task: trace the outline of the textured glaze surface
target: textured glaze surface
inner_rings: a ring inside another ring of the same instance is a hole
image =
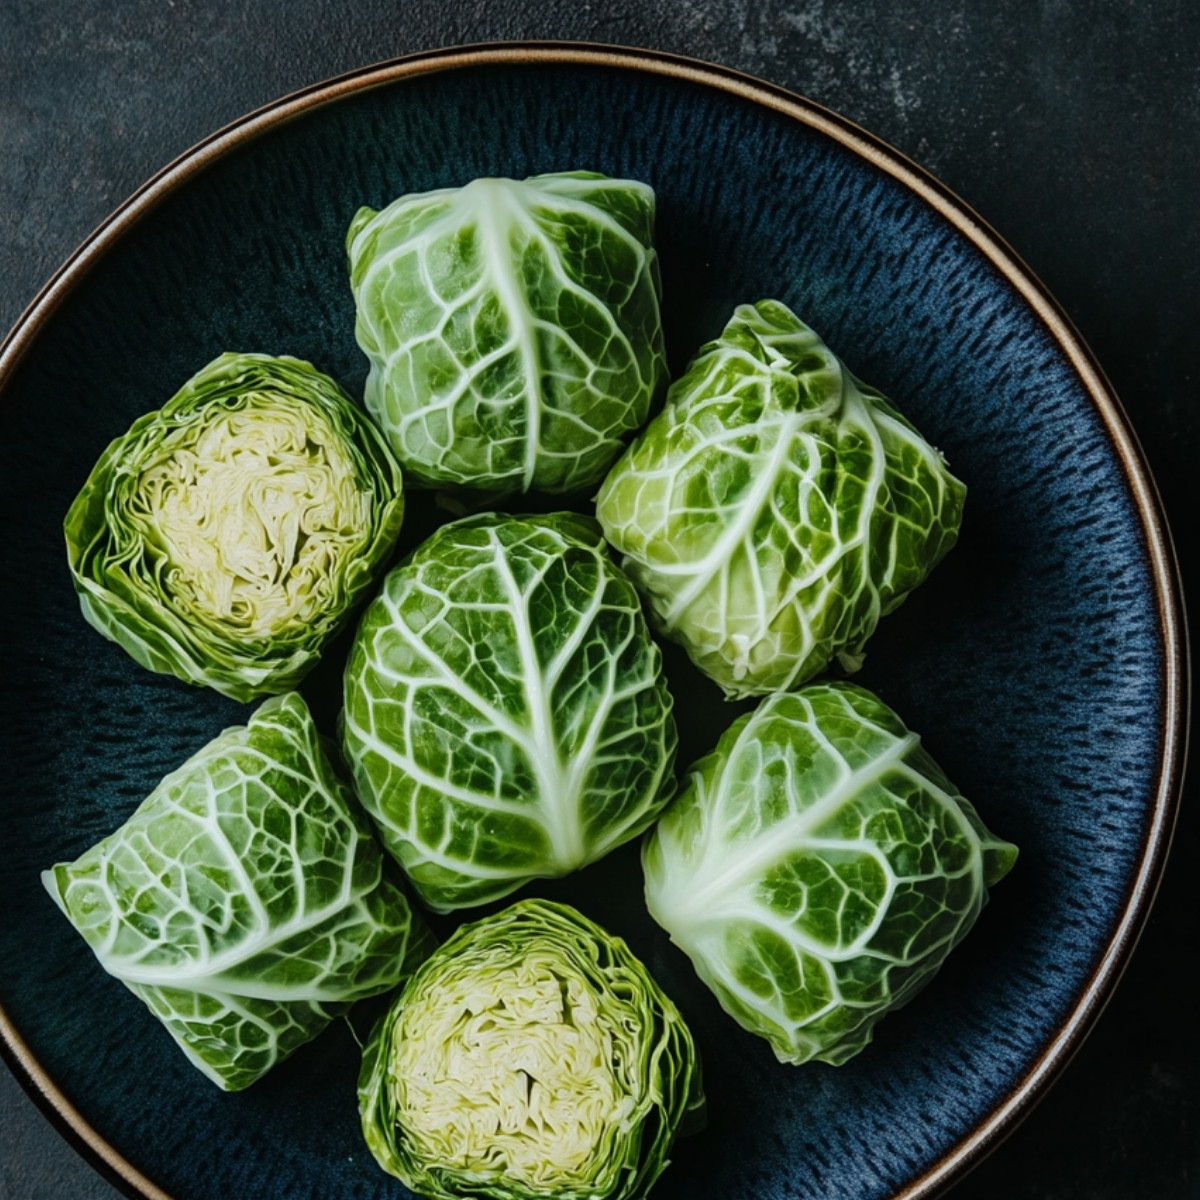
[[[632,856],[621,854],[548,893],[569,899],[631,941],[683,1007],[701,1046],[712,1104],[710,1134],[680,1150],[656,1197],[887,1197],[932,1167],[1020,1081],[1050,1040],[1103,953],[1133,875],[1157,779],[1163,667],[1157,604],[1139,522],[1104,424],[1048,331],[976,249],[900,185],[815,132],[745,101],[689,84],[593,69],[540,67],[428,76],[349,99],[309,115],[236,152],[159,208],[92,273],[46,328],[9,387],[0,474],[10,567],[3,574],[3,653],[9,681],[0,709],[11,786],[0,954],[3,1005],[49,1074],[115,1148],[179,1200],[211,1195],[284,1198],[396,1195],[361,1150],[352,1097],[356,1054],[349,1030],[339,1026],[243,1096],[217,1095],[147,1023],[135,1000],[100,973],[42,894],[36,872],[106,834],[161,776],[243,709],[141,671],[85,627],[77,614],[58,535],[61,516],[102,446],[223,348],[305,357],[360,393],[366,367],[355,349],[340,239],[357,205],[488,173],[515,175],[580,166],[647,180],[658,189],[668,349],[675,371],[738,302],[774,295],[799,311],[861,376],[890,394],[944,452],[970,489],[962,542],[919,593],[880,628],[861,679],[902,714],[996,831],[1022,846],[1023,857],[968,941],[922,998],[883,1025],[874,1048],[845,1068],[781,1069],[765,1046],[732,1028],[642,912]],[[701,753],[736,711],[672,657],[669,677],[689,706],[682,761]],[[337,672],[322,670],[305,690],[330,731]]]

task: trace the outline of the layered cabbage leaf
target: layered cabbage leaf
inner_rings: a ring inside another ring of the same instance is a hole
[[[595,860],[646,829],[672,794],[676,730],[658,648],[651,637],[635,590],[613,562],[593,520],[569,513],[524,517],[482,514],[445,525],[391,572],[361,621],[345,672],[342,744],[359,795],[426,904],[441,912],[501,898],[532,878],[560,876]]]
[[[162,409],[145,415],[105,450],[67,514],[64,525],[70,569],[85,618],[143,666],[213,689],[242,702],[292,689],[316,664],[325,645],[379,576],[399,534],[404,511],[400,469],[377,430],[334,381],[300,359],[228,352],[200,370]]]
[[[959,529],[966,487],[951,475],[943,458],[882,394],[856,379],[818,337],[785,306],[770,300],[738,308],[720,337],[707,345],[670,389],[664,408],[617,463],[600,488],[596,514],[624,568],[645,596],[657,628],[685,647],[695,664],[735,698],[797,686],[822,671],[837,656],[853,670],[880,618],[901,603],[955,543]]]
[[[626,944],[566,905],[528,899],[460,929],[418,970],[372,1033],[364,1054],[358,1094],[365,1138],[379,1164],[420,1195],[435,1200],[535,1200],[637,1200],[664,1170],[675,1135],[703,1121],[703,1096],[694,1042],[678,1011]]]
[[[655,195],[647,184],[572,171],[524,179],[482,178],[460,187],[402,196],[380,211],[361,208],[349,228],[347,243],[358,343],[371,362],[364,400],[412,479],[426,486],[496,494],[537,490],[563,494],[594,486],[623,447],[624,437],[644,423],[666,380],[654,231]]]
[[[395,988],[433,948],[433,937],[414,914],[402,890],[383,875],[384,859],[367,819],[333,769],[306,705],[297,692],[264,701],[245,726],[229,728],[162,781],[123,826],[71,863],[60,863],[42,877],[51,895],[109,972],[143,1000],[198,1069],[227,1091],[246,1088],[359,999]]]
[[[724,1007],[744,1028],[767,1038],[781,1061],[843,1063],[866,1046],[879,1019],[914,996],[972,927],[992,887],[1015,863],[1017,848],[993,835],[893,711],[864,688],[840,682],[773,695],[731,725],[713,752],[692,766],[682,792],[646,840],[643,851],[647,905]]]

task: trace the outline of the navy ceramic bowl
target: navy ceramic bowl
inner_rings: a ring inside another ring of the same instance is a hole
[[[997,833],[1021,845],[1021,857],[964,944],[920,997],[883,1023],[872,1047],[844,1067],[786,1067],[724,1015],[644,911],[634,848],[541,892],[569,900],[628,940],[683,1008],[703,1053],[711,1119],[707,1135],[680,1143],[657,1200],[928,1197],[954,1180],[1015,1123],[1070,1055],[1111,991],[1145,916],[1164,859],[1182,768],[1186,662],[1180,600],[1164,521],[1132,434],[1093,360],[1046,294],[997,239],[935,181],[860,130],[797,97],[723,70],[649,54],[561,46],[504,46],[418,56],[361,72],[288,98],[212,137],[149,183],[104,225],[47,286],[0,351],[2,544],[3,870],[0,874],[0,1025],[7,1057],[61,1127],[134,1197],[365,1200],[404,1194],[372,1161],[357,1130],[354,1027],[340,1022],[244,1094],[223,1095],[189,1065],[137,1000],[103,972],[40,886],[40,870],[77,854],[118,825],[165,773],[248,709],[141,669],[82,621],[67,573],[61,519],[104,445],[224,349],[307,358],[360,394],[367,366],[356,347],[342,240],[357,207],[474,178],[584,168],[648,181],[657,190],[665,317],[673,370],[720,329],[735,304],[773,296],[792,306],[865,379],[887,392],[945,454],[970,488],[961,542],[925,585],[878,630],[860,679],[896,708]],[[674,654],[667,662],[682,714],[683,762],[704,752],[736,712]],[[336,652],[305,687],[321,724],[333,731],[340,666]],[[411,496],[408,546],[438,520],[430,502]]]

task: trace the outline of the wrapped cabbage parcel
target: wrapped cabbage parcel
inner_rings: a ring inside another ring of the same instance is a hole
[[[426,904],[441,912],[499,899],[533,878],[561,876],[601,857],[649,827],[673,792],[676,729],[658,648],[651,637],[634,588],[612,562],[594,521],[569,513],[525,517],[480,514],[442,527],[391,573],[363,617],[345,670],[342,740],[358,794]]]
[[[598,494],[597,517],[664,634],[684,645],[696,665],[735,698],[797,686],[822,671],[836,655],[854,670],[879,619],[900,604],[955,543],[966,493],[941,456],[880,393],[855,379],[814,332],[778,301],[738,307],[720,338],[708,344],[670,389],[665,407],[613,468]]]
[[[64,520],[69,563],[84,615],[94,627],[128,651],[140,665],[216,690],[240,702],[291,689],[315,666],[323,648],[379,574],[399,535],[403,512],[400,469],[380,435],[334,381],[298,359],[228,353],[201,369],[162,409],[145,415],[105,450]]]
[[[435,1200],[534,1200],[636,1200],[665,1169],[673,1140],[703,1121],[703,1096],[694,1042],[677,1009],[623,942],[564,904],[528,899],[458,930],[414,975],[374,1030],[365,1050],[358,1090],[365,1139],[380,1165],[417,1193]]]
[[[517,180],[483,177],[463,187],[402,196],[379,212],[363,207],[349,226],[347,245],[359,344],[371,362],[365,401],[412,479],[427,486],[496,495],[532,489],[563,494],[594,486],[623,447],[623,438],[644,423],[666,380],[656,252],[653,247],[654,193],[645,183],[572,171]]]
[[[730,1015],[745,1028],[768,1039],[781,1061],[843,1063],[868,1045],[876,1022],[914,996],[971,928],[992,887],[1015,863],[1017,848],[993,836],[896,715],[868,690],[836,682],[773,695],[731,725],[711,754],[694,764],[681,794],[648,837],[643,850],[647,905]]]
[[[51,895],[109,972],[144,1001],[196,1067],[226,1091],[245,1089],[358,1000],[393,988],[433,949],[433,940],[398,887],[383,876],[383,855],[348,788],[335,776],[303,698],[292,692],[264,701],[244,727],[229,728],[161,782],[123,826],[72,863],[60,863],[42,877]]]

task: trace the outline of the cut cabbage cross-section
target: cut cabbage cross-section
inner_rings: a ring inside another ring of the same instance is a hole
[[[693,1041],[678,1012],[626,945],[571,908],[542,900],[528,900],[462,928],[416,973],[370,1036],[358,1088],[365,1138],[380,1164],[422,1196],[443,1200],[473,1197],[512,1200],[552,1197],[562,1200],[633,1200],[643,1195],[667,1164],[667,1153],[684,1123],[699,1123],[703,1102]]]
[[[105,450],[69,511],[64,524],[72,575],[85,618],[142,665],[215,690],[242,702],[293,688],[315,666],[323,649],[376,579],[399,534],[404,511],[400,469],[380,435],[334,381],[298,359],[233,353],[223,355],[196,374],[162,409],[144,416]]]

